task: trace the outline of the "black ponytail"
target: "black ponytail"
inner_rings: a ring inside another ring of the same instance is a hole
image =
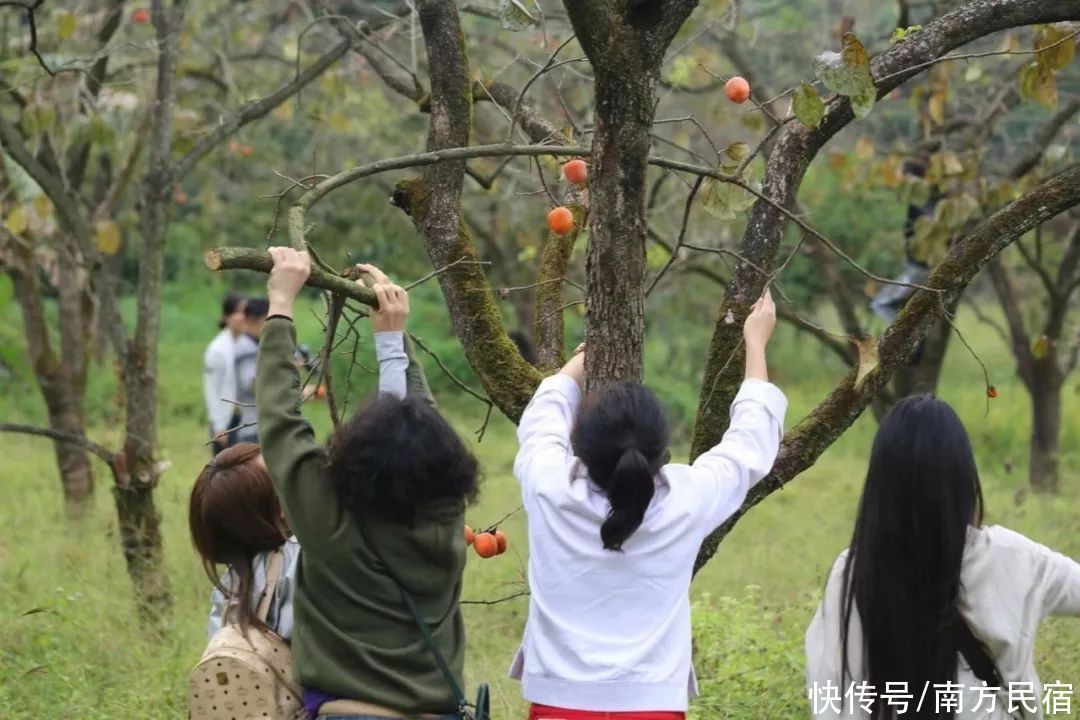
[[[604,491],[610,504],[609,514],[599,531],[604,549],[618,551],[640,526],[655,492],[655,477],[667,457],[668,431],[666,421],[656,396],[640,383],[623,382],[609,386],[587,402],[575,426],[573,441],[575,454],[585,465],[593,482]]]
[[[621,550],[622,545],[639,527],[655,491],[654,473],[645,457],[637,447],[625,449],[617,463],[612,477],[608,496],[611,507],[607,519],[601,527],[601,537],[605,550]]]

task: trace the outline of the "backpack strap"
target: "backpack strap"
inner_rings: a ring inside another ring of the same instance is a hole
[[[256,610],[256,615],[260,622],[266,623],[269,613],[270,606],[274,598],[281,573],[283,562],[283,550],[279,548],[270,553],[266,561],[266,585]]]
[[[1002,678],[993,659],[985,647],[974,634],[960,612],[955,610],[955,627],[958,650],[968,663],[976,677],[990,687],[1003,688]]]

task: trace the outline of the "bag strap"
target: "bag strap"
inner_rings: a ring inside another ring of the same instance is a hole
[[[1002,679],[992,658],[985,647],[976,637],[960,612],[955,610],[955,626],[958,649],[970,666],[977,678],[985,683],[990,687],[1003,688]]]
[[[451,690],[460,709],[464,710],[468,705],[464,693],[457,683],[449,666],[436,644],[431,634],[430,628],[420,615],[419,611],[412,598],[400,583],[391,575],[400,593],[405,604],[422,635],[429,651],[433,657],[445,681]]]
[[[279,548],[271,552],[266,562],[266,585],[256,610],[256,615],[260,622],[266,623],[271,603],[275,595],[283,563],[283,550]]]
[[[363,528],[363,523],[358,519],[354,520],[370,551],[384,568],[387,575],[397,588],[409,613],[420,632],[427,648],[451,692],[463,716],[468,716],[467,712],[470,706],[461,687],[457,683],[449,666],[434,640],[430,628],[421,615],[413,599],[385,561],[375,546],[371,542]]]

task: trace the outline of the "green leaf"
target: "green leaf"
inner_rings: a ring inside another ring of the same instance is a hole
[[[870,87],[868,91],[860,95],[849,98],[856,119],[863,119],[869,115],[875,103],[877,93],[875,87]]]
[[[842,53],[827,51],[820,54],[815,58],[815,73],[828,89],[838,94],[850,97],[863,96],[874,86],[870,71],[869,54],[855,35],[849,32],[844,34]]]
[[[743,142],[738,142],[732,144],[724,150],[724,153],[732,160],[737,163],[742,162],[749,154],[751,150],[750,145]]]
[[[503,29],[517,32],[539,23],[519,0],[500,0],[498,5],[497,12]]]
[[[804,82],[794,92],[792,103],[792,109],[796,117],[802,124],[811,129],[817,128],[823,118],[825,111],[824,103],[812,85]]]
[[[876,100],[876,89],[870,71],[870,57],[864,46],[853,33],[848,32],[843,35],[843,49],[841,53],[823,52],[815,58],[815,74],[829,90],[849,98],[855,115],[857,119],[865,118],[870,112]]]
[[[1055,73],[1048,67],[1037,62],[1029,65],[1021,72],[1020,81],[1020,88],[1021,96],[1034,101],[1049,110],[1057,106],[1057,93]]]
[[[965,82],[972,83],[978,81],[983,75],[983,67],[978,63],[972,63],[967,66],[963,77]]]
[[[69,11],[65,10],[58,13],[58,36],[61,41],[66,40],[74,34],[77,26],[77,22],[74,14]]]
[[[713,178],[705,178],[698,194],[703,207],[715,217],[722,220],[735,220],[740,212],[747,210],[755,203],[756,197],[753,193],[733,183]],[[750,179],[750,173],[745,169],[740,179],[749,186],[758,189],[758,184]],[[722,171],[730,173],[731,169]]]
[[[25,231],[28,225],[26,213],[21,205],[15,205],[8,214],[6,221],[7,230],[14,235],[18,235]]]
[[[1038,51],[1036,55],[1036,62],[1045,67],[1052,70],[1059,70],[1070,64],[1076,55],[1076,43],[1071,30],[1068,25],[1045,25],[1035,32],[1033,40],[1034,49]]]
[[[112,220],[102,220],[97,222],[95,228],[95,243],[98,249],[103,255],[110,256],[115,255],[119,250],[121,246],[121,234],[118,225]]]
[[[1042,335],[1033,342],[1032,351],[1032,357],[1036,360],[1041,360],[1046,358],[1049,354],[1050,344],[1048,337],[1046,335]]]

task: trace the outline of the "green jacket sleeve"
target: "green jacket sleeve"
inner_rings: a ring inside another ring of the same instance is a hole
[[[276,317],[267,320],[261,332],[256,379],[256,402],[259,434],[263,457],[277,490],[292,530],[302,545],[315,545],[338,525],[340,510],[335,493],[323,473],[326,457],[324,448],[316,442],[313,429],[301,414],[301,379],[294,361],[296,345],[295,327],[289,319]]]

